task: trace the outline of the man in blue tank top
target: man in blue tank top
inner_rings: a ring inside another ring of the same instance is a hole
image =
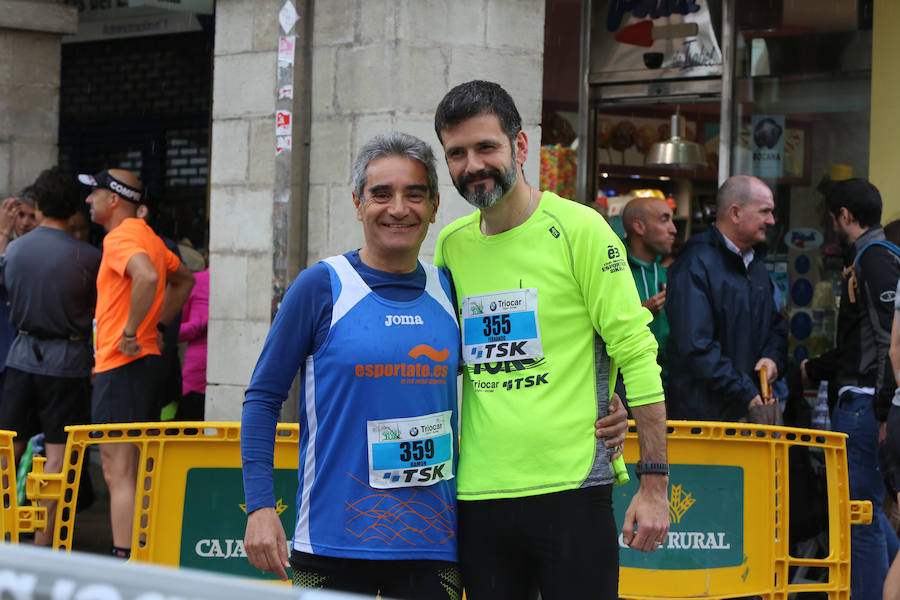
[[[435,159],[428,145],[415,137],[397,132],[376,137],[362,147],[353,169],[353,199],[358,220],[363,223],[365,243],[361,249],[325,259],[300,273],[289,289],[273,323],[247,391],[242,416],[242,460],[248,522],[244,546],[252,565],[286,579],[285,567],[292,567],[294,585],[400,598],[460,598],[462,587],[457,561],[456,467],[458,452],[457,376],[460,338],[449,273],[417,260],[418,252],[439,205]],[[296,522],[289,558],[284,532],[275,510],[272,474],[276,420],[296,373],[300,372],[300,446]]]

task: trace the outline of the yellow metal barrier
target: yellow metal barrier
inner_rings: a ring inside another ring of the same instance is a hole
[[[729,423],[670,421],[667,439],[670,468],[670,530],[666,544],[658,551],[644,554],[620,545],[620,596],[630,598],[643,598],[760,596],[769,599],[786,599],[789,593],[813,591],[826,592],[830,598],[849,599],[850,573],[850,525],[870,523],[872,512],[871,502],[849,501],[845,434],[831,432]],[[794,557],[789,554],[789,450],[793,445],[817,448],[823,453],[827,476],[828,537],[829,547],[825,559]],[[637,443],[627,443],[625,457],[633,481],[616,489],[614,502],[620,527],[623,522],[625,509],[638,484],[632,468],[639,457]],[[806,566],[828,570],[824,583],[790,584],[789,569]]]
[[[831,598],[849,598],[850,546],[849,527],[871,521],[871,503],[849,501],[844,434],[828,432],[728,423],[670,421],[669,425],[670,497],[671,529],[665,546],[657,552],[643,554],[621,546],[620,596],[637,599],[691,597],[717,598],[758,595],[768,599],[786,599],[791,592],[824,591]],[[135,560],[257,577],[262,575],[247,563],[242,542],[245,523],[239,447],[239,423],[188,423],[151,423],[70,427],[63,473],[55,475],[44,474],[38,461],[28,479],[29,497],[59,497],[54,547],[70,549],[75,522],[75,506],[81,466],[88,445],[131,442],[141,450],[131,554]],[[789,555],[789,448],[800,445],[820,449],[827,471],[828,534],[829,546],[825,559],[794,557]],[[289,540],[292,532],[297,481],[298,429],[296,424],[280,424],[276,437],[274,482],[278,508]],[[616,489],[615,506],[619,525],[638,481],[632,470],[638,451],[633,426],[625,452],[632,482]],[[790,567],[816,567],[828,571],[824,583],[791,584],[788,579]]]
[[[18,543],[20,533],[46,529],[46,508],[38,506],[19,507],[17,498],[16,469],[13,444],[16,433],[11,431],[0,430],[0,541]]]
[[[56,496],[59,500],[53,547],[70,550],[72,545],[80,472],[88,446],[115,443],[133,443],[140,452],[132,538],[132,559],[151,563],[187,567],[257,578],[264,576],[247,562],[243,548],[245,517],[240,451],[240,424],[232,422],[158,422],[67,427],[66,459],[61,474],[44,474],[38,461],[27,479],[28,498]],[[279,424],[276,438],[274,483],[279,512],[289,540],[292,534],[296,491],[299,427],[295,424]]]

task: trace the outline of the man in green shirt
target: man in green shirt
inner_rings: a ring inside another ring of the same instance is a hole
[[[666,380],[667,371],[666,350],[669,333],[669,325],[664,308],[666,295],[666,267],[661,264],[662,259],[671,254],[676,232],[671,208],[663,199],[652,197],[634,198],[626,205],[622,215],[623,223],[627,234],[626,241],[629,265],[643,306],[652,312],[653,320],[648,326],[659,344],[658,361],[661,367],[663,381]]]
[[[665,404],[656,356],[657,344],[647,327],[651,316],[641,307],[621,241],[599,214],[585,206],[530,187],[521,170],[530,148],[511,96],[494,82],[474,81],[457,86],[440,101],[434,122],[454,185],[463,197],[479,210],[446,226],[439,235],[434,262],[452,271],[460,316],[464,369],[460,460],[457,477],[460,561],[468,599],[515,599],[529,597],[537,584],[543,598],[618,598],[618,540],[645,552],[660,547],[667,535],[668,519]],[[594,420],[605,415],[619,367],[622,373],[638,429],[641,459],[636,470],[643,478],[627,511],[620,539],[613,516],[611,452],[591,436]]]

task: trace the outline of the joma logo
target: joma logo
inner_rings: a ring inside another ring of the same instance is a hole
[[[387,315],[384,324],[387,328],[393,325],[422,325],[425,323],[420,315]]]

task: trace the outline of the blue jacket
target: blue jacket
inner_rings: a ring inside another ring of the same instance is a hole
[[[773,287],[762,259],[762,247],[757,251],[749,268],[745,268],[741,257],[729,250],[721,233],[714,226],[706,231],[690,238],[678,260],[669,268],[666,307],[670,328],[668,351],[669,365],[669,382],[667,398],[668,417],[672,419],[736,421],[747,416],[747,405],[759,391],[758,375],[754,370],[755,363],[762,357],[772,358],[781,374],[785,373],[787,338],[787,325],[777,311],[773,297]]]

